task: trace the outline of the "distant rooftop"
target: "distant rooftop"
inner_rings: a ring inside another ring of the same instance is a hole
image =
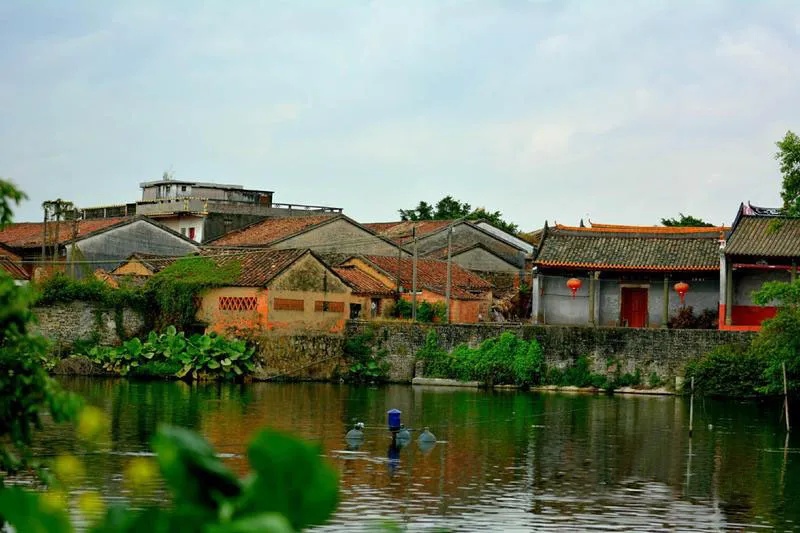
[[[196,187],[210,188],[228,190],[244,190],[263,193],[272,193],[275,191],[256,189],[246,189],[241,185],[204,182],[189,180],[163,179],[140,182],[140,188],[144,188],[161,185],[190,185]]]

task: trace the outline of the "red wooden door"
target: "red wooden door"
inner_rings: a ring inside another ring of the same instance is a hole
[[[648,288],[637,288],[623,287],[621,294],[621,325],[631,327],[646,327],[647,323],[648,299]]]

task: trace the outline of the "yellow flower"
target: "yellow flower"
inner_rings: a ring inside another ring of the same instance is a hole
[[[66,511],[67,507],[67,493],[61,490],[52,490],[41,494],[41,504],[44,509],[51,511]]]
[[[56,477],[63,485],[70,485],[76,483],[82,478],[85,472],[83,463],[76,456],[66,454],[56,457],[53,466],[53,470]]]
[[[85,517],[95,520],[100,518],[105,513],[105,503],[97,492],[92,491],[90,492],[85,492],[78,497],[78,507]]]
[[[129,462],[125,470],[125,479],[133,491],[141,491],[146,489],[155,481],[158,474],[158,469],[155,463],[152,459],[144,457],[136,457]]]
[[[107,419],[105,413],[97,407],[90,406],[86,406],[80,413],[77,426],[77,432],[79,437],[87,441],[96,441],[102,436],[107,426]]]

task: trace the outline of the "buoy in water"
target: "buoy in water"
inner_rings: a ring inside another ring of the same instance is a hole
[[[354,424],[353,429],[349,430],[346,435],[346,440],[350,441],[353,440],[363,440],[364,437],[363,430],[365,426],[362,422],[358,422]]]
[[[396,443],[400,446],[405,446],[411,439],[411,435],[408,429],[401,423],[400,429],[395,436]]]
[[[425,427],[423,431],[418,438],[418,441],[423,442],[428,442],[435,443],[437,440],[434,434],[430,432],[428,427]]]

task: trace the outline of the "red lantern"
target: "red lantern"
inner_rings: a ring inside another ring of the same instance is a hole
[[[681,304],[685,304],[685,296],[689,289],[689,284],[684,282],[679,282],[674,285],[674,289],[678,294],[680,298]]]
[[[570,290],[573,298],[574,298],[578,290],[582,285],[582,281],[577,278],[571,278],[565,283]]]

